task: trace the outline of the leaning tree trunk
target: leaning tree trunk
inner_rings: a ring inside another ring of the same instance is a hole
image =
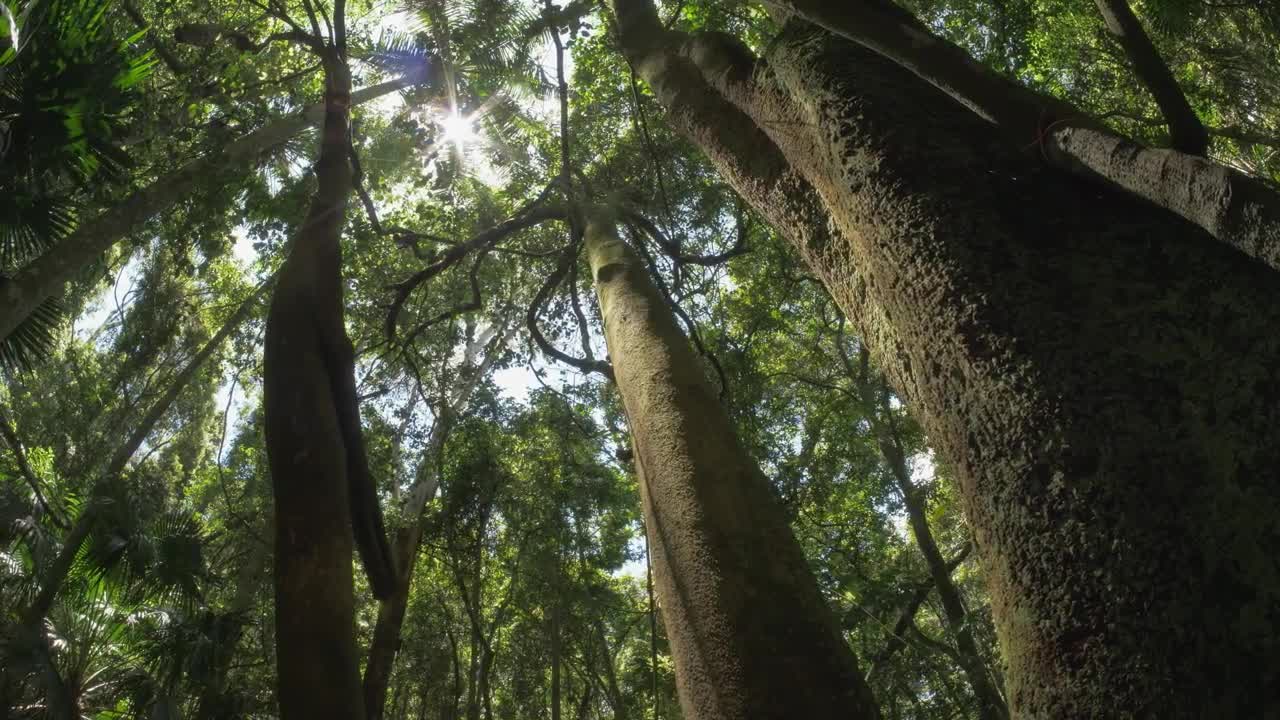
[[[767,65],[752,66],[750,52],[716,38],[692,39],[663,31],[649,2],[614,0],[625,49],[679,128],[703,148],[727,179],[788,238],[866,339],[876,359],[954,471],[985,567],[1004,658],[1011,715],[1020,718],[1152,717],[1260,717],[1278,709],[1273,689],[1280,680],[1280,558],[1268,550],[1280,535],[1276,388],[1280,386],[1280,275],[1196,230],[1121,193],[1101,189],[1039,166],[981,120],[883,57],[793,21],[772,45]]]
[[[105,252],[143,225],[147,220],[185,199],[219,173],[243,167],[266,152],[280,145],[303,129],[319,124],[325,113],[322,102],[290,117],[280,119],[229,144],[217,152],[201,157],[137,190],[117,205],[81,221],[77,229],[51,249],[20,270],[11,278],[0,278],[0,339],[7,337],[45,301],[59,293],[64,285]],[[411,85],[414,80],[406,77],[382,83],[352,94],[351,101],[357,105]]]
[[[685,718],[689,720],[875,718],[879,715],[851,652],[838,631],[805,558],[764,475],[741,446],[725,409],[636,253],[618,238],[612,218],[597,213],[587,222],[586,247],[597,290],[613,370],[630,425],[660,605],[676,668],[677,686]]]
[[[133,431],[111,456],[102,473],[100,482],[118,476],[145,441],[159,421],[171,407],[197,373],[230,336],[251,314],[270,284],[269,281],[241,304],[216,333],[176,375],[165,392],[139,421]],[[36,628],[43,621],[68,575],[81,547],[90,534],[99,512],[96,493],[91,493],[89,502],[70,528],[61,548],[44,575],[39,593],[23,614],[23,623],[30,628]]]
[[[403,510],[407,525],[397,531],[393,544],[396,566],[400,569],[401,579],[389,598],[380,604],[367,658],[362,685],[367,720],[380,720],[384,715],[387,695],[396,656],[401,643],[401,631],[407,610],[411,583],[423,534],[424,511],[427,504],[436,494],[440,480],[437,470],[437,463],[449,430],[455,421],[455,413],[463,411],[476,386],[499,356],[508,333],[505,327],[491,335],[493,349],[477,365],[475,356],[484,349],[484,338],[466,349],[461,367],[466,377],[445,400],[437,413],[437,422],[428,441]]]
[[[353,177],[349,157],[350,73],[337,49],[328,47],[321,51],[326,77],[325,114],[316,173],[318,187],[305,221],[293,240],[273,294],[264,341],[264,424],[275,506],[275,607],[279,706],[281,719],[364,718],[355,635],[352,545],[359,547],[375,596],[389,597],[397,581],[363,442],[354,374],[354,353],[344,325],[340,238]]]

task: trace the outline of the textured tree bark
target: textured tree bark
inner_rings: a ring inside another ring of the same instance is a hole
[[[599,211],[587,221],[586,248],[601,307],[608,350],[631,430],[657,590],[676,668],[677,686],[684,715],[688,720],[878,718],[877,710],[852,654],[840,634],[766,478],[741,447],[727,414],[638,256],[618,237],[611,218]]]
[[[1122,193],[1104,191],[1041,168],[993,133],[994,128],[886,59],[794,21],[772,46],[767,64],[752,65],[745,53],[664,34],[647,1],[614,0],[625,50],[683,132],[704,148],[729,181],[789,239],[861,333],[900,395],[913,407],[940,455],[953,467],[987,575],[1004,657],[1011,715],[1020,718],[1157,717],[1259,717],[1280,709],[1270,688],[1280,682],[1280,559],[1266,550],[1280,535],[1280,487],[1272,482],[1280,448],[1270,429],[1280,418],[1280,340],[1274,332],[1280,281],[1272,270]],[[821,200],[809,228],[794,199],[775,206],[781,178],[795,178]],[[756,126],[749,153],[739,150],[744,118]],[[707,114],[717,102],[738,112]]]
[[[137,229],[146,221],[188,197],[214,174],[243,167],[269,150],[283,143],[303,129],[319,124],[324,115],[324,104],[317,104],[296,115],[276,121],[233,142],[217,153],[196,159],[174,172],[159,178],[129,196],[119,204],[81,221],[76,230],[58,243],[56,247],[35,259],[11,278],[0,278],[0,338],[6,337],[46,300],[60,292],[64,285],[100,256]],[[415,81],[411,78],[400,78],[367,88],[352,94],[352,103],[362,103],[409,86]]]
[[[771,4],[784,7],[901,65],[1002,129],[1019,148],[1037,151],[1054,166],[1144,199],[1198,225],[1223,242],[1280,270],[1280,194],[1256,179],[1200,157],[1175,150],[1149,149],[1112,131],[1074,107],[1035,92],[1001,76],[974,60],[964,50],[934,35],[915,19],[886,0],[852,0],[838,3],[821,0],[775,0]]]
[[[269,312],[264,342],[264,384],[265,436],[275,499],[275,603],[279,706],[282,719],[344,718],[362,720],[364,708],[355,638],[352,563],[353,534],[376,596],[389,597],[397,580],[362,439],[354,374],[354,354],[344,326],[340,237],[352,181],[348,140],[351,95],[349,70],[332,47],[323,52],[326,81],[325,114],[316,173],[319,188],[281,269]]]

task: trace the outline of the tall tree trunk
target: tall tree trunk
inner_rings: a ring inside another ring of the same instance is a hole
[[[119,475],[165,414],[208,360],[247,318],[270,286],[269,281],[243,302],[214,335],[176,375],[165,392],[139,421],[133,431],[111,456],[103,471],[101,482]],[[41,589],[24,614],[24,625],[36,628],[43,620],[67,577],[79,551],[91,531],[98,514],[95,493],[72,525],[60,550],[45,573],[41,583]]]
[[[244,167],[266,152],[280,145],[303,129],[318,125],[324,117],[325,104],[320,102],[293,116],[278,120],[231,143],[216,153],[199,158],[135,191],[119,204],[81,221],[75,231],[9,278],[0,278],[0,338],[5,338],[45,301],[59,293],[64,285],[105,252],[142,226],[144,222],[186,198],[217,174]],[[351,103],[359,104],[410,86],[415,80],[405,77],[363,89],[351,95]]]
[[[363,441],[354,375],[354,353],[344,325],[340,237],[352,181],[348,134],[351,97],[349,70],[336,48],[322,50],[326,81],[325,114],[316,173],[318,186],[306,219],[292,242],[273,295],[264,341],[264,382],[265,436],[275,499],[275,606],[279,705],[282,719],[344,718],[362,720],[364,711],[355,638],[353,581],[351,558],[354,537],[376,597],[389,597],[397,581]]]
[[[475,387],[500,355],[507,336],[505,327],[466,349],[462,366],[467,379],[455,387],[438,412],[439,420],[433,429],[403,510],[409,524],[397,531],[393,545],[397,567],[401,569],[401,580],[393,593],[379,608],[373,636],[368,652],[363,683],[364,701],[368,720],[381,720],[407,608],[411,583],[423,534],[424,509],[437,492],[440,479],[437,473],[437,463],[455,413],[463,411]],[[493,340],[492,349],[477,365],[477,356],[486,344],[486,340]]]
[[[1280,680],[1280,559],[1268,550],[1280,533],[1280,487],[1272,481],[1280,447],[1269,429],[1279,420],[1280,347],[1277,273],[1142,203],[1039,167],[975,116],[886,59],[792,20],[759,67],[742,47],[664,33],[647,1],[613,0],[626,50],[682,131],[704,149],[730,182],[788,238],[865,338],[876,361],[920,419],[940,455],[955,471],[966,512],[984,563],[1003,652],[1011,714],[1018,718],[1153,717],[1258,717],[1277,709],[1273,688]]]
[[[598,212],[587,222],[586,247],[600,303],[607,344],[631,430],[658,595],[676,669],[677,686],[685,718],[690,720],[876,718],[879,714],[848,647],[841,636],[766,478],[742,448],[728,415],[637,254],[618,238],[612,218]]]
[[[593,628],[603,652],[602,659],[606,682],[606,688],[610,705],[613,711],[615,720],[625,720],[628,716],[625,699],[621,691],[614,662],[614,655],[609,645],[608,639],[603,621],[597,616]]]

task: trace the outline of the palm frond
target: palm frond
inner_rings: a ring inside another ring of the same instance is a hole
[[[207,574],[203,554],[205,535],[202,525],[191,513],[177,510],[163,510],[155,514],[137,512],[138,502],[131,502],[118,487],[100,513],[98,525],[91,537],[82,564],[82,571],[96,579],[112,581],[123,589],[127,598],[134,602],[174,602],[185,605],[200,599],[202,586]]]
[[[0,268],[15,268],[46,250],[75,229],[75,213],[69,202],[49,197],[31,197],[19,195],[7,203],[0,204]]]
[[[65,311],[59,298],[50,298],[35,309],[32,314],[22,321],[10,335],[0,340],[0,367],[12,371],[27,371],[47,358],[55,345],[57,333],[65,319]],[[0,276],[0,286],[6,281]]]

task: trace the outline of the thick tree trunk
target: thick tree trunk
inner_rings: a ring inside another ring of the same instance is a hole
[[[273,295],[264,342],[264,384],[265,436],[275,499],[275,602],[279,707],[282,720],[336,718],[363,720],[364,708],[355,640],[352,545],[358,546],[376,596],[389,597],[397,580],[364,447],[354,377],[354,354],[344,326],[340,237],[353,176],[348,156],[350,74],[336,50],[325,49],[326,105],[320,154],[316,167],[318,187],[309,212],[291,245]]]
[[[231,143],[218,152],[192,161],[174,172],[159,178],[133,193],[119,204],[81,221],[76,230],[50,250],[37,258],[10,278],[0,278],[0,338],[6,337],[46,300],[58,294],[64,285],[100,256],[143,225],[147,220],[187,198],[214,175],[247,165],[267,151],[280,145],[303,129],[319,124],[324,116],[324,103],[309,107],[296,115],[278,120]],[[401,78],[366,88],[351,95],[352,103],[362,103],[412,85],[413,79]]]
[[[139,421],[133,431],[112,455],[103,471],[102,478],[114,478],[122,472],[160,420],[168,411],[197,373],[230,336],[248,317],[270,285],[269,281],[243,302],[214,335],[176,375],[165,392]],[[43,621],[68,575],[80,548],[88,537],[98,514],[95,496],[92,492],[90,501],[71,526],[60,550],[45,573],[41,583],[41,590],[23,615],[27,627],[37,627]]]
[[[853,656],[839,632],[766,478],[742,448],[727,414],[638,256],[617,237],[612,218],[598,213],[587,222],[586,247],[601,306],[607,344],[631,430],[658,596],[676,667],[677,686],[684,714],[689,720],[875,718],[878,713]]]
[[[977,118],[896,65],[826,34],[793,24],[771,47],[768,65],[752,69],[749,55],[702,43],[689,52],[682,39],[663,35],[648,4],[614,0],[626,49],[680,128],[706,150],[732,184],[787,236],[866,339],[878,364],[921,420],[938,452],[954,470],[985,567],[1005,660],[1010,713],[1018,718],[1153,717],[1260,717],[1279,709],[1272,689],[1280,681],[1279,558],[1267,550],[1280,535],[1280,487],[1272,481],[1280,450],[1271,430],[1280,419],[1280,348],[1277,274],[1194,230],[1119,193],[1100,191],[1034,165]],[[782,178],[817,195],[825,215],[803,214],[811,194],[775,203]],[[741,146],[744,117],[756,127],[749,154]],[[719,116],[703,112],[715,102],[730,109]]]
[[[1003,130],[1009,140],[1025,150],[1034,150],[1057,167],[1142,198],[1193,222],[1224,242],[1280,270],[1280,194],[1261,181],[1195,155],[1173,150],[1147,148],[1119,135],[1070,105],[1040,94],[1003,77],[974,60],[964,50],[930,32],[914,18],[886,0],[851,0],[842,3],[823,0],[773,0],[772,4],[783,6],[826,28],[897,62]]]

